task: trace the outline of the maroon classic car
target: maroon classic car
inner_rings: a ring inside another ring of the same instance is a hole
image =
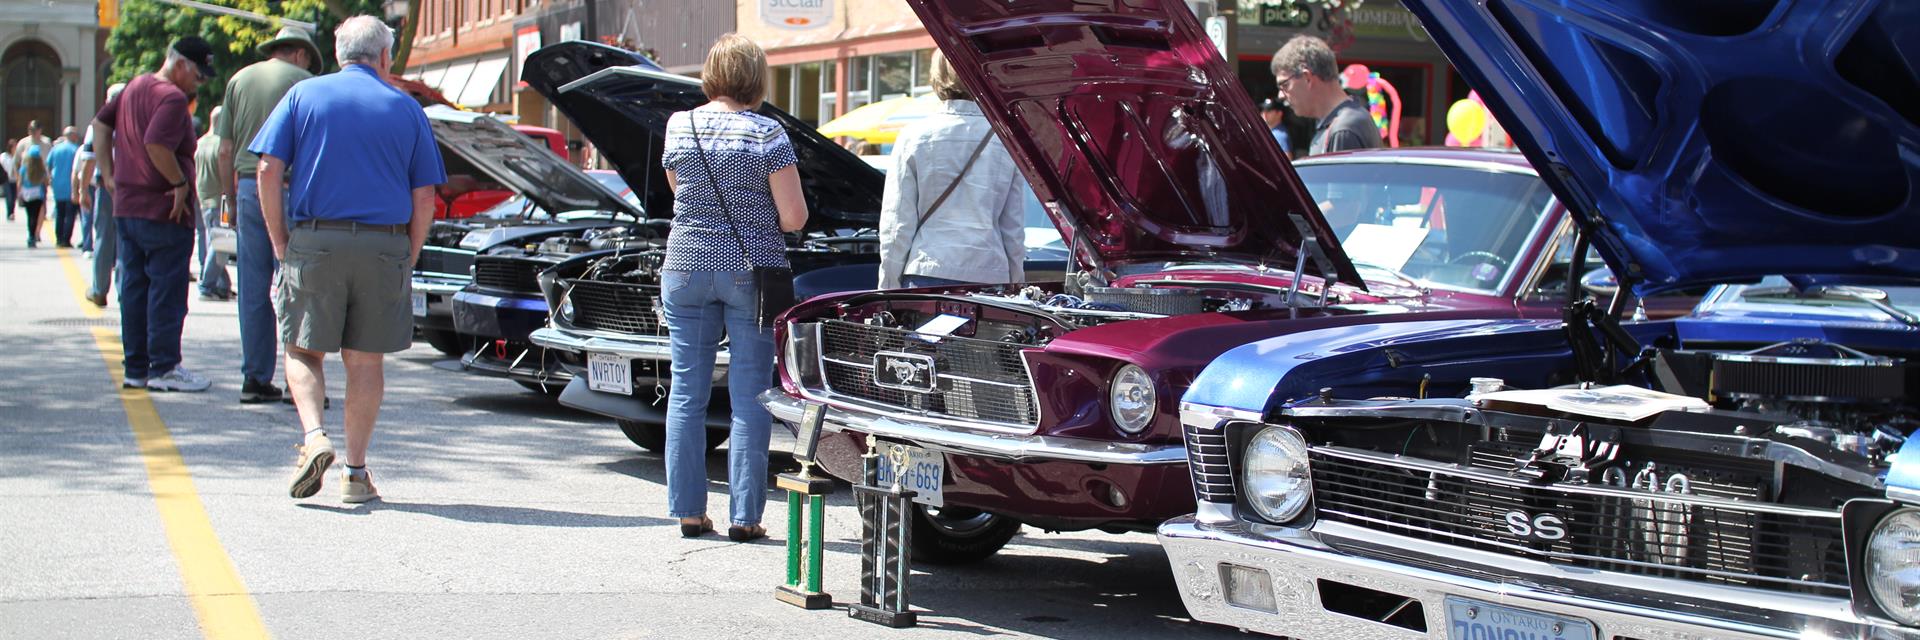
[[[1024,523],[1050,530],[1141,530],[1194,509],[1176,405],[1189,383],[1217,354],[1260,338],[1339,325],[1418,319],[1556,317],[1570,279],[1569,221],[1551,193],[1519,155],[1439,148],[1339,154],[1288,164],[1251,103],[1181,1],[1038,0],[1014,4],[988,0],[912,0],[912,5],[953,61],[1072,248],[1074,267],[1066,282],[967,286],[841,294],[816,298],[789,311],[779,329],[781,386],[760,398],[778,419],[795,424],[811,403],[826,406],[817,459],[835,477],[858,480],[869,441],[883,448],[881,482],[898,481],[920,493],[912,538],[917,559],[936,563],[973,562],[996,553]]]

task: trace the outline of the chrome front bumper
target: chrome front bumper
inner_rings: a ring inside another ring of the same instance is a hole
[[[827,403],[823,429],[859,433],[905,442],[931,450],[1009,461],[1061,461],[1099,464],[1142,465],[1185,464],[1186,455],[1183,445],[1148,445],[1031,435],[1017,435],[976,431],[919,421],[904,417]],[[776,419],[789,423],[798,423],[808,401],[792,398],[777,388],[760,394],[759,400]]]
[[[1195,619],[1256,632],[1307,639],[1450,639],[1445,600],[1450,596],[1592,622],[1599,640],[1724,640],[1830,638],[1920,640],[1920,632],[1857,617],[1846,600],[1571,568],[1396,536],[1338,523],[1320,522],[1312,530],[1251,524],[1212,513],[1202,522],[1190,516],[1163,523],[1158,532],[1187,610]],[[1339,612],[1340,599],[1322,599],[1322,587],[1330,582],[1408,598],[1420,606],[1425,632]],[[1227,566],[1261,570],[1270,578],[1275,611],[1256,610],[1227,601]],[[1203,513],[1224,506],[1202,503]]]
[[[614,334],[578,333],[549,327],[536,330],[528,337],[531,342],[542,347],[575,353],[603,353],[627,358],[666,361],[671,361],[671,342],[666,338],[644,338]],[[730,362],[728,350],[722,349],[716,353],[716,377]]]
[[[446,296],[450,296],[464,289],[471,282],[416,276],[411,279],[414,292]]]

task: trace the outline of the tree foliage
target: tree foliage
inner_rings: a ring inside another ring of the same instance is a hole
[[[280,27],[279,21],[264,22],[214,14],[150,0],[127,0],[122,5],[121,23],[110,33],[106,47],[113,60],[109,82],[123,82],[158,69],[172,40],[195,34],[213,44],[215,76],[197,91],[197,114],[203,118],[224,93],[226,80],[242,68],[265,58],[256,52],[257,45],[272,39]],[[202,0],[208,3],[293,20],[318,23],[313,37],[322,54],[325,71],[338,69],[332,57],[334,28],[346,18],[356,15],[383,15],[379,0]]]

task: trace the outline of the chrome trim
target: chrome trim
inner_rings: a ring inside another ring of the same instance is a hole
[[[1406,165],[1440,166],[1483,170],[1532,176],[1538,177],[1539,173],[1526,164],[1511,164],[1493,161],[1446,158],[1408,157],[1369,157],[1359,158],[1347,157],[1306,158],[1292,163],[1296,167],[1307,167],[1319,165],[1385,164]]]
[[[415,277],[412,281],[412,288],[417,292],[446,296],[461,292],[470,282],[433,279],[422,277]]]
[[[579,336],[563,330],[548,327],[535,330],[529,337],[530,342],[545,348],[578,353],[590,352],[611,354],[628,358],[667,361],[671,361],[671,344],[664,340],[640,342],[629,339],[618,339],[601,336]],[[727,350],[723,349],[716,353],[715,369],[729,365],[730,358]]]
[[[1183,402],[1179,405],[1180,418],[1183,425],[1190,425],[1209,430],[1217,428],[1226,422],[1233,421],[1262,422],[1264,417],[1260,412],[1247,410],[1214,406],[1195,403]]]
[[[810,356],[821,365],[820,389],[813,389],[795,380],[803,398],[848,411],[886,411],[912,415],[916,421],[937,425],[1016,435],[1029,435],[1037,432],[1042,418],[1040,398],[1028,354],[1033,349],[1021,349],[1019,354],[1027,373],[1027,387],[1035,404],[1035,422],[1031,424],[969,419],[882,403],[837,393],[833,390],[824,373],[826,362],[845,363],[827,357],[821,352]],[[816,334],[815,345],[822,345],[821,322],[817,321],[804,323],[796,321],[789,323],[790,332],[795,325],[809,324],[813,326]]]
[[[827,430],[866,434],[884,438],[900,440],[925,448],[944,452],[1018,462],[1058,461],[1097,464],[1148,465],[1185,464],[1186,451],[1183,445],[1151,445],[1033,435],[1023,436],[999,435],[957,430],[928,422],[849,409],[828,403],[824,425]],[[777,419],[791,424],[800,421],[808,401],[787,396],[780,388],[761,393],[758,400]]]
[[[1887,486],[1885,494],[1891,500],[1906,503],[1910,505],[1920,505],[1920,489],[1895,486]]]
[[[938,378],[967,382],[971,383],[1019,389],[1028,386],[1024,385],[946,374],[937,374]],[[870,370],[874,368],[874,364],[848,361],[839,359],[822,357],[822,362],[831,362],[837,364]],[[877,385],[885,388],[903,390],[921,393],[928,393],[925,389],[892,386],[876,381]],[[902,354],[906,355],[918,355],[916,354]]]
[[[1599,637],[1752,639],[1849,638],[1920,639],[1920,631],[1855,615],[1849,599],[1781,593],[1736,586],[1694,583],[1665,578],[1574,568],[1400,536],[1336,522],[1320,522],[1310,529],[1258,525],[1239,521],[1211,525],[1188,517],[1166,522],[1157,531],[1187,609],[1195,619],[1275,635],[1370,639],[1449,638],[1444,598],[1455,596],[1592,621]],[[1429,632],[1422,633],[1328,610],[1318,591],[1321,579],[1405,596],[1421,603]],[[1272,577],[1278,612],[1266,613],[1227,605],[1218,567],[1221,562],[1262,569]]]

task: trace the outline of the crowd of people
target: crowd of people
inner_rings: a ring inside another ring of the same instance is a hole
[[[38,246],[42,217],[51,215],[56,247],[78,246],[94,263],[87,299],[105,308],[116,278],[125,357],[124,386],[155,391],[205,392],[212,382],[182,364],[181,338],[193,265],[198,265],[201,301],[237,301],[241,347],[240,403],[292,401],[299,415],[300,446],[288,493],[296,499],[315,496],[337,455],[326,427],[323,359],[339,352],[346,369],[344,502],[359,503],[379,497],[365,465],[384,390],[384,356],[411,345],[410,274],[433,218],[433,188],[447,180],[430,127],[418,103],[390,83],[394,31],[376,18],[363,16],[345,20],[335,33],[337,72],[320,76],[326,60],[306,32],[289,26],[258,49],[265,59],[234,73],[198,136],[188,97],[214,77],[213,47],[195,36],[172,43],[159,70],[114,87],[85,134],[66,126],[54,140],[31,122],[25,136],[0,148],[0,177],[10,221],[17,207],[26,213],[28,246]],[[705,417],[717,352],[725,336],[730,352],[730,538],[744,541],[762,537],[771,416],[754,399],[773,384],[771,312],[792,302],[784,233],[803,228],[809,216],[792,146],[781,123],[758,114],[770,71],[760,46],[731,33],[714,44],[703,66],[702,85],[710,103],[669,118],[662,162],[677,199],[662,275],[664,317],[673,347],[666,452],[670,512],[686,537],[715,531],[706,511]],[[899,132],[883,196],[879,280],[882,288],[1024,281],[1023,203],[1029,186],[946,57],[934,54],[931,79],[941,110]],[[1372,120],[1340,87],[1332,51],[1319,39],[1302,35],[1279,49],[1272,66],[1280,94],[1261,107],[1283,153],[1291,150],[1278,118],[1283,99],[1299,114],[1320,120],[1308,150],[1314,154],[1380,145]],[[231,278],[206,233],[224,218],[236,229],[236,267]],[[282,345],[288,391],[273,384]]]

